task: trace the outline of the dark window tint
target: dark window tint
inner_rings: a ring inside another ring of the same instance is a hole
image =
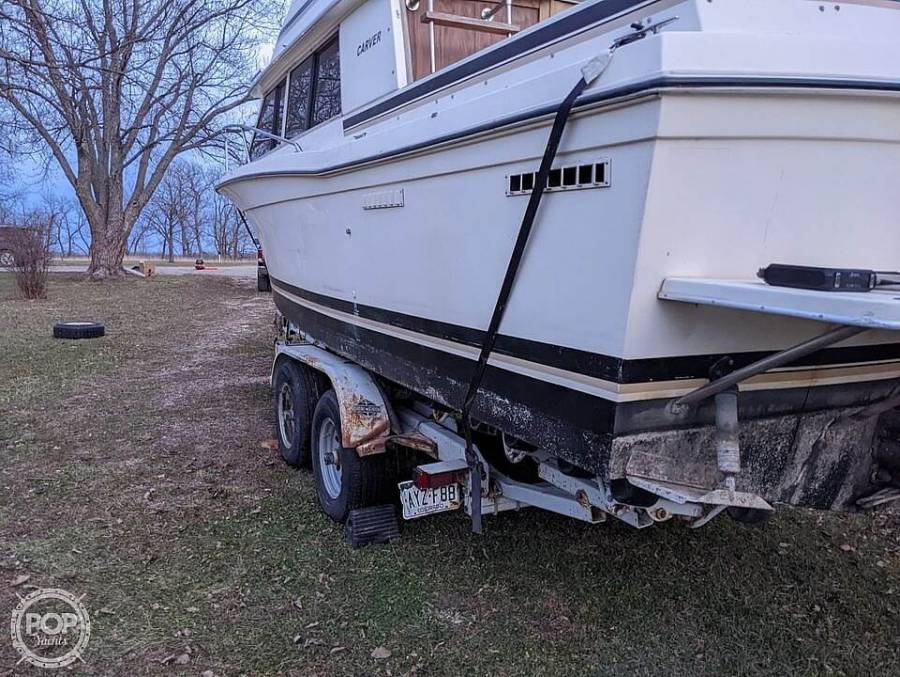
[[[335,40],[317,53],[316,76],[313,115],[311,127],[340,114],[341,110],[340,83],[340,67],[338,41]]]
[[[272,90],[266,94],[261,105],[260,112],[256,127],[274,134],[281,135],[283,96],[285,82],[283,81]],[[273,139],[255,135],[251,147],[250,155],[252,159],[258,158],[276,146],[277,142]]]
[[[273,123],[270,131],[274,134],[281,136],[282,132],[284,109],[284,92],[287,81],[283,80],[275,87],[275,97]]]
[[[274,118],[275,96],[275,91],[273,90],[266,95],[262,102],[256,127],[260,129],[267,130],[271,128]],[[250,155],[254,159],[258,158],[274,146],[274,141],[260,136],[255,135],[251,147]]]
[[[339,42],[335,39],[307,59],[290,73],[289,84],[283,81],[264,97],[257,126],[276,135],[290,137],[341,114],[340,86]],[[254,160],[277,146],[277,141],[257,136],[251,146],[251,156]],[[286,120],[284,120],[284,96],[286,96]]]
[[[291,72],[287,108],[287,123],[284,135],[289,138],[309,127],[309,118],[311,106],[314,57],[310,57]]]

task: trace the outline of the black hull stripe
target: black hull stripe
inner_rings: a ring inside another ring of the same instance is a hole
[[[610,103],[618,99],[641,94],[648,95],[662,90],[742,88],[749,89],[779,88],[791,90],[818,89],[876,92],[900,92],[900,82],[833,79],[736,77],[732,78],[676,77],[660,77],[638,83],[585,95],[576,103],[574,110],[578,110],[594,104]],[[217,190],[239,182],[258,178],[288,176],[320,176],[335,172],[355,169],[374,162],[378,162],[486,133],[495,132],[505,127],[552,115],[559,106],[555,104],[528,110],[486,123],[473,126],[459,131],[346,162],[323,166],[315,169],[266,170],[251,174],[244,174],[227,179],[215,185]]]
[[[657,358],[627,359],[502,334],[497,337],[495,352],[535,363],[621,384],[628,384],[698,378],[706,379],[711,366],[725,355],[719,354]],[[335,298],[300,288],[272,277],[273,283],[294,295],[325,307],[432,337],[451,341],[473,347],[480,347],[484,331],[415,316]],[[900,343],[832,348],[806,357],[794,363],[790,367],[820,367],[896,360],[900,360]],[[744,366],[772,353],[764,351],[729,353],[737,367]]]
[[[617,403],[572,389],[489,365],[473,414],[475,418],[528,441],[581,467],[605,474],[614,437],[640,432],[711,424],[714,420],[714,407],[711,401],[702,405],[686,419],[674,421],[663,400]],[[474,366],[474,360],[346,322],[301,305],[276,291],[273,296],[278,309],[311,336],[329,348],[386,379],[455,409],[459,408]],[[889,381],[767,391],[751,391],[741,394],[741,419],[746,420],[869,404],[897,394],[900,378]],[[765,452],[770,453],[769,440],[763,440]]]
[[[545,381],[535,379],[489,365],[474,413],[476,419],[528,440],[575,462],[592,463],[590,468],[599,470],[597,463],[606,458],[614,425],[616,403]],[[331,349],[379,375],[452,408],[460,407],[474,364],[472,360],[335,319],[303,306],[276,292],[273,296],[278,309],[316,339]],[[528,416],[517,413],[525,406]]]

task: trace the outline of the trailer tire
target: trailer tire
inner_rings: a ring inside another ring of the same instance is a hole
[[[260,292],[271,292],[271,284],[269,275],[258,271],[257,278],[257,290]]]
[[[313,414],[311,436],[312,462],[317,493],[321,508],[333,521],[344,523],[351,510],[378,505],[386,491],[389,483],[388,468],[384,454],[360,457],[355,449],[343,447],[341,443],[341,426],[339,405],[334,390],[327,390],[320,399]]]
[[[310,459],[310,430],[316,399],[316,385],[314,376],[308,368],[290,359],[284,359],[276,368],[274,382],[274,405],[276,425],[276,435],[282,457],[289,465],[308,468]]]

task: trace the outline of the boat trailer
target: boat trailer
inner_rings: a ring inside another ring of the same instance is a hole
[[[341,442],[346,447],[354,447],[361,456],[384,453],[392,446],[406,447],[430,455],[435,461],[416,466],[413,483],[425,491],[453,485],[460,487],[460,502],[452,507],[463,507],[468,515],[472,513],[472,493],[469,489],[469,466],[466,455],[467,444],[454,417],[423,401],[416,401],[410,406],[394,406],[371,373],[362,367],[302,338],[293,330],[294,340],[277,342],[275,364],[284,359],[294,360],[324,374],[334,387],[341,410]],[[537,451],[535,458],[541,482],[535,484],[518,481],[503,474],[486,459],[476,444],[472,446],[484,471],[481,480],[481,513],[491,514],[528,507],[536,507],[591,523],[604,522],[611,515],[637,528],[643,528],[678,515],[697,522],[703,515],[703,506],[685,501],[661,497],[651,506],[641,508],[620,503],[614,500],[608,488],[592,479],[572,476],[561,469],[557,460]],[[432,513],[424,511],[411,516],[422,516]]]
[[[363,456],[382,454],[397,446],[414,450],[434,459],[416,466],[412,479],[399,483],[405,518],[410,519],[462,507],[469,516],[535,507],[591,523],[599,523],[613,517],[639,529],[677,517],[693,528],[701,527],[728,508],[755,521],[774,510],[770,503],[754,493],[737,490],[737,479],[742,471],[738,411],[739,387],[748,380],[872,329],[900,331],[900,305],[892,294],[820,293],[768,286],[758,282],[668,278],[658,292],[661,300],[815,319],[834,325],[824,333],[734,370],[730,358],[723,358],[711,369],[709,383],[672,399],[666,408],[675,421],[709,399],[714,402],[715,420],[713,439],[716,473],[706,466],[691,477],[690,463],[677,478],[661,469],[650,454],[634,451],[625,467],[625,477],[631,485],[652,494],[655,500],[631,503],[616,495],[608,481],[579,472],[541,450],[522,451],[503,445],[507,459],[515,462],[528,455],[537,465],[538,482],[518,481],[502,471],[466,436],[457,417],[438,404],[420,398],[395,404],[372,372],[324,348],[286,322],[276,348],[274,368],[283,360],[292,360],[324,375],[337,395],[340,411],[340,443]],[[877,416],[900,405],[900,394],[843,415],[857,421]],[[859,506],[889,501],[895,494],[881,492]],[[466,449],[475,454],[481,483],[471,477],[473,465]]]

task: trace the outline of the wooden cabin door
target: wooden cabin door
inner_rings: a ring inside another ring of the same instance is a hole
[[[497,3],[474,0],[432,0],[432,7],[429,13],[428,0],[418,0],[418,2],[406,2],[406,16],[414,80],[432,73],[430,34],[432,22],[434,26],[435,48],[435,71],[443,68],[508,37],[512,32],[502,30],[507,24],[507,11],[504,6],[495,15],[492,22],[482,21],[482,11],[494,8]],[[521,31],[542,19],[542,4],[546,4],[549,0],[512,0],[512,26]],[[466,23],[466,19],[475,21]]]

